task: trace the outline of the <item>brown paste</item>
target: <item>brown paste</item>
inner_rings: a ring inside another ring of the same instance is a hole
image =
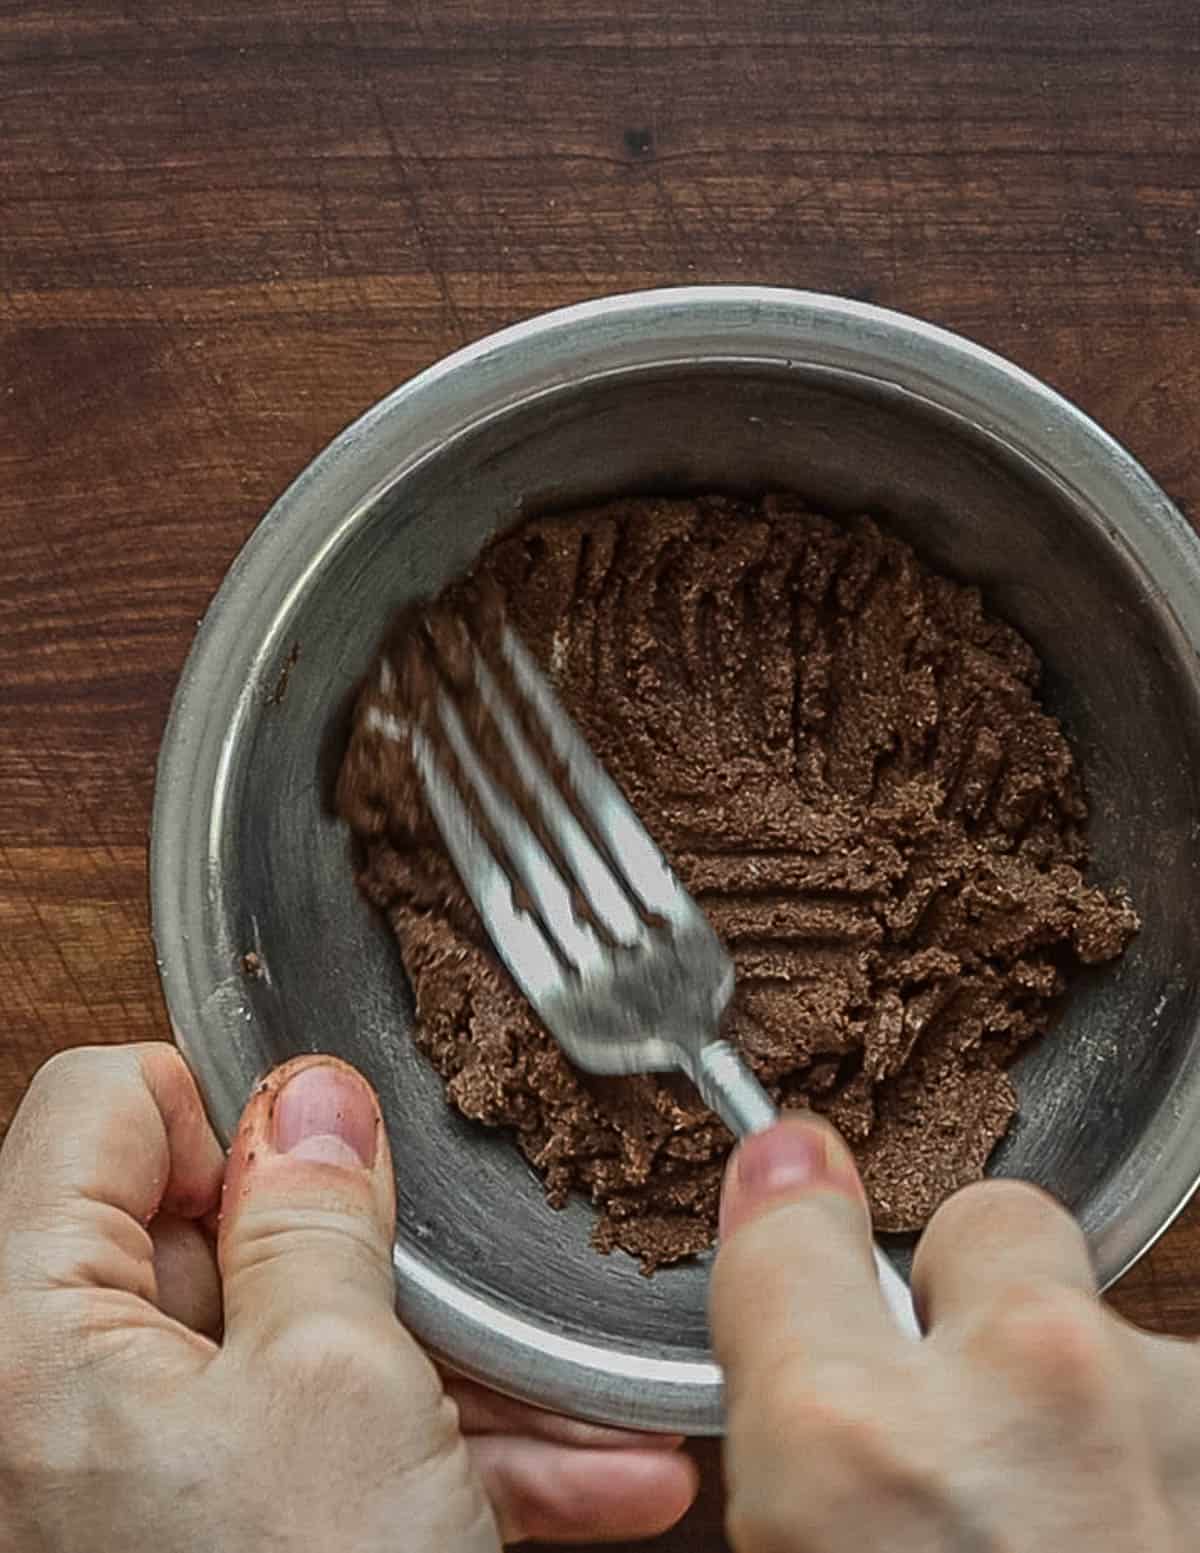
[[[1019,1048],[1045,1030],[1073,967],[1119,956],[1139,924],[1127,899],[1086,885],[1085,796],[1062,728],[1038,704],[1039,661],[1025,640],[982,610],[978,592],[933,573],[868,517],[838,524],[785,495],[756,501],[635,499],[523,523],[486,549],[472,582],[449,589],[438,608],[454,612],[481,582],[503,595],[509,618],[735,957],[738,982],[726,1030],[780,1104],[828,1114],[854,1146],[880,1230],[918,1229],[948,1192],[977,1178],[1016,1111],[1007,1066]],[[403,670],[411,615],[392,636],[363,690],[339,785],[339,808],[363,844],[362,889],[389,917],[416,995],[416,1039],[445,1080],[449,1101],[470,1119],[511,1129],[557,1205],[579,1189],[598,1205],[597,1248],[624,1247],[649,1271],[709,1246],[714,1237],[721,1169],[732,1139],[680,1079],[591,1079],[568,1064],[499,965],[424,811],[405,742],[380,730],[413,713],[413,678]]]

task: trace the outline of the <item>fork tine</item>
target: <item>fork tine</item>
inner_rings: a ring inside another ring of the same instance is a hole
[[[644,925],[612,871],[562,797],[558,787],[527,740],[508,701],[477,649],[474,666],[477,684],[522,782],[538,805],[549,834],[562,853],[575,881],[597,921],[617,943],[632,948],[644,935]]]
[[[459,713],[444,690],[438,695],[438,708],[443,728],[482,810],[505,851],[516,875],[529,893],[544,930],[557,945],[570,964],[578,968],[593,962],[603,950],[596,933],[577,918],[570,890],[523,816],[487,771],[476,750]]]
[[[416,727],[407,729],[413,756],[427,799],[450,857],[495,945],[519,985],[535,1007],[562,982],[562,968],[546,938],[531,915],[515,906],[512,882],[473,820],[450,778],[441,767],[426,736]]]
[[[532,705],[557,757],[564,762],[579,802],[629,886],[646,910],[676,922],[688,921],[699,912],[612,779],[607,775],[562,707],[541,672],[517,636],[506,625],[502,638],[502,650],[520,690]]]

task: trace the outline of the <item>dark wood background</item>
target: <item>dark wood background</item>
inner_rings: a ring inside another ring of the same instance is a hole
[[[67,1044],[163,1037],[165,1026],[148,939],[144,856],[156,750],[174,682],[198,619],[228,564],[270,501],[336,431],[398,382],[467,340],[548,307],[615,290],[692,281],[765,282],[825,289],[909,310],[998,349],[1074,397],[1147,464],[1187,513],[1200,514],[1196,419],[1200,395],[1200,8],[1182,0],[525,0],[0,0],[0,1124],[43,1058]],[[1177,1332],[1200,1331],[1200,1214],[1192,1212],[1124,1282],[1115,1300],[1134,1319]],[[703,1505],[662,1549],[722,1547],[712,1470]]]

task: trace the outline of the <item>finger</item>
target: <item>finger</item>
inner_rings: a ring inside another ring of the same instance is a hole
[[[501,1395],[475,1382],[444,1372],[443,1383],[446,1393],[458,1406],[461,1429],[468,1435],[516,1435],[584,1448],[622,1450],[626,1449],[675,1450],[683,1444],[683,1436],[650,1434],[597,1425],[556,1414]]]
[[[394,1315],[392,1256],[395,1210],[391,1157],[376,1098],[365,1078],[333,1057],[298,1058],[269,1075],[251,1099],[243,1115],[227,1166],[218,1247],[224,1299],[226,1343],[268,1341],[315,1311],[401,1332]]]
[[[96,1286],[122,1290],[152,1301],[156,1294],[151,1243],[144,1228],[161,1208],[183,1218],[200,1217],[218,1201],[224,1161],[191,1076],[177,1051],[163,1043],[132,1046],[73,1049],[52,1059],[38,1072],[11,1126],[0,1159],[0,1281],[9,1287]]]
[[[965,1188],[939,1208],[918,1245],[911,1284],[926,1329],[960,1321],[1015,1286],[1054,1285],[1084,1293],[1095,1292],[1095,1280],[1083,1233],[1072,1217],[1048,1195],[1029,1184],[998,1179]]]
[[[200,1334],[218,1340],[222,1325],[221,1291],[214,1246],[210,1238],[196,1222],[161,1213],[150,1225],[157,1294],[156,1302],[160,1311]]]
[[[532,1540],[564,1543],[647,1538],[662,1534],[683,1517],[695,1497],[699,1481],[695,1465],[686,1454],[657,1451],[582,1450],[533,1439],[481,1436],[468,1440],[468,1448],[492,1505],[504,1543]]]
[[[788,1119],[740,1144],[727,1173],[721,1207],[721,1242],[712,1280],[711,1317],[714,1342],[734,1402],[740,1390],[753,1389],[787,1357],[801,1360],[891,1346],[898,1336],[877,1283],[865,1195],[848,1148],[834,1129],[816,1118]]]

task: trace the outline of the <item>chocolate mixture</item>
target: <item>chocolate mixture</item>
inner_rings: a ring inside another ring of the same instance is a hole
[[[1039,660],[1018,633],[983,612],[978,592],[934,574],[869,518],[838,524],[783,495],[755,501],[639,499],[527,522],[488,547],[475,579],[444,594],[439,611],[463,609],[480,580],[503,595],[511,622],[549,673],[564,703],[733,952],[738,983],[726,1030],[780,1104],[828,1114],[854,1146],[881,1230],[917,1229],[950,1191],[977,1178],[1016,1111],[1006,1067],[1019,1047],[1044,1031],[1073,966],[1119,956],[1139,924],[1129,901],[1084,884],[1086,800],[1062,729],[1038,705]],[[708,1246],[714,1237],[721,1169],[732,1139],[682,1081],[655,1077],[594,1079],[570,1067],[499,965],[426,814],[396,719],[412,716],[411,617],[392,637],[363,691],[340,781],[339,808],[364,844],[361,887],[388,914],[416,994],[418,1041],[445,1080],[449,1101],[474,1120],[511,1129],[557,1205],[579,1188],[598,1204],[597,1248],[624,1247],[649,1271]]]

